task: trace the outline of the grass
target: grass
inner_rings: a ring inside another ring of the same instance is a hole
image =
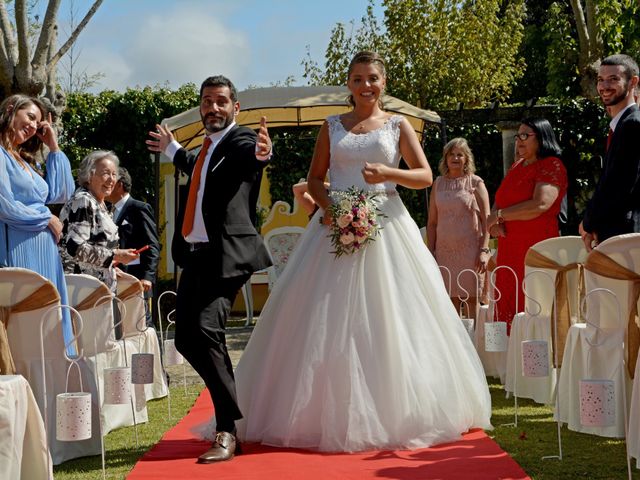
[[[534,480],[549,480],[582,478],[595,479],[623,479],[627,477],[624,441],[582,434],[562,429],[563,460],[553,459],[542,460],[543,456],[558,454],[556,424],[553,420],[551,407],[537,404],[527,399],[518,399],[518,427],[501,425],[514,421],[514,398],[506,399],[502,388],[495,379],[489,379],[493,405],[492,422],[496,429],[488,433],[501,447],[511,455]],[[139,447],[135,443],[134,427],[119,429],[108,434],[105,440],[107,479],[123,479],[133,467],[138,459],[160,439],[164,432],[176,424],[187,413],[203,385],[190,385],[185,396],[183,385],[171,386],[172,420],[167,419],[167,398],[148,402],[149,423],[138,425]],[[71,460],[54,468],[54,480],[98,480],[102,478],[101,457],[96,456]],[[640,472],[635,467],[635,460],[632,461],[633,479],[640,480]]]
[[[180,381],[178,386],[171,386],[171,419],[168,418],[168,402],[167,398],[150,401],[147,405],[149,422],[138,425],[138,433],[139,445],[136,446],[134,427],[121,428],[111,432],[105,438],[106,479],[124,479],[141,456],[160,440],[163,434],[177,423],[188,411],[203,388],[201,384],[188,386],[186,395],[183,386]],[[102,480],[102,464],[101,455],[70,460],[54,467],[54,480]]]
[[[627,479],[627,466],[625,458],[625,442],[621,439],[613,439],[574,432],[562,427],[561,434],[563,459],[542,459],[543,456],[558,455],[557,425],[553,420],[553,412],[550,406],[541,405],[527,399],[518,398],[518,427],[501,425],[514,422],[514,398],[506,399],[502,386],[494,379],[489,379],[493,405],[492,423],[496,429],[487,433],[518,462],[532,479],[539,480],[586,478],[591,479]],[[633,479],[640,479],[640,471],[635,468],[635,458],[632,462]]]

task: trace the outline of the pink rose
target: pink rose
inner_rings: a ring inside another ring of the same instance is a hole
[[[349,232],[340,236],[340,242],[344,245],[349,245],[354,242],[355,237],[353,233]]]
[[[360,228],[364,226],[366,224],[360,219],[356,220],[355,220],[350,224],[355,228]]]
[[[340,216],[337,221],[339,227],[341,228],[345,228],[350,224],[353,219],[353,215],[349,213]]]

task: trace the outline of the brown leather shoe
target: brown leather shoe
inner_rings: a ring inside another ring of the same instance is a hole
[[[197,458],[197,463],[206,464],[229,460],[233,458],[236,451],[236,441],[235,436],[227,432],[217,432],[215,440],[212,445],[212,448]]]

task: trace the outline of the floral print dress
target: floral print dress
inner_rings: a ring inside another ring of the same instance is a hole
[[[101,203],[84,187],[79,187],[61,211],[60,218],[64,225],[63,232],[63,239],[60,244],[60,250],[66,273],[79,273],[91,275],[104,282],[112,292],[116,292],[116,276],[113,264],[114,252],[119,242],[118,229],[106,207]]]

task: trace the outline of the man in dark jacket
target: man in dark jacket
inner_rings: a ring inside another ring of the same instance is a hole
[[[140,258],[126,265],[118,265],[122,270],[138,278],[141,282],[145,293],[146,321],[147,326],[153,326],[148,300],[153,296],[153,288],[155,284],[160,253],[160,247],[153,208],[147,203],[135,199],[130,195],[132,184],[131,177],[126,168],[118,167],[118,179],[108,199],[113,205],[113,218],[118,228],[120,248],[131,248],[138,249],[145,248],[140,254]]]
[[[602,59],[596,87],[611,119],[602,173],[593,195],[588,204],[579,230],[588,251],[601,242],[612,236],[640,231],[640,222],[636,221],[640,211],[640,111],[635,102],[634,94],[639,78],[638,64],[628,55],[617,54]]]
[[[268,267],[271,261],[262,239],[254,227],[258,194],[263,169],[271,155],[272,144],[263,117],[258,135],[250,129],[236,125],[235,118],[240,109],[236,89],[230,80],[222,76],[208,77],[200,87],[200,113],[205,131],[203,146],[198,155],[187,151],[176,142],[168,128],[159,124],[146,143],[151,151],[165,153],[179,169],[189,175],[187,200],[180,206],[172,247],[173,260],[183,269],[177,294],[175,342],[178,349],[202,377],[212,397],[216,419],[216,437],[211,448],[197,459],[200,464],[232,459],[236,451],[235,420],[242,418],[237,401],[232,365],[226,348],[225,325],[236,294],[255,271]]]

